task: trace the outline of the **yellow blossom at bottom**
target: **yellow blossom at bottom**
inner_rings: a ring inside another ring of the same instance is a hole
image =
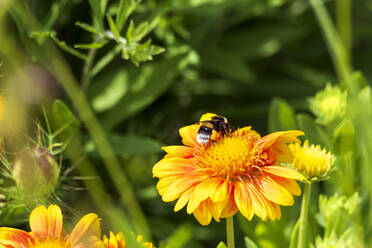
[[[110,232],[110,236],[108,239],[105,235],[103,238],[103,241],[105,248],[127,248],[126,242],[123,234],[120,232],[117,234],[116,235],[112,232]],[[141,243],[142,241],[142,236],[140,235],[138,236],[137,237],[137,242],[143,245],[142,246],[142,247],[147,248],[153,248],[153,247],[152,243],[148,242],[145,242]]]
[[[70,234],[66,234],[63,229],[63,218],[61,210],[57,205],[51,205],[47,208],[44,206],[39,206],[33,210],[30,216],[30,222],[31,232],[27,232],[19,229],[4,227],[0,227],[0,248],[104,248],[103,243],[100,239],[101,234],[100,227],[100,223],[97,215],[92,213],[84,216],[76,225]]]
[[[282,163],[287,163],[293,160],[292,152],[286,143],[300,142],[296,137],[304,134],[300,131],[295,130],[276,132],[263,137],[249,127],[240,128],[234,131],[229,130],[227,135],[213,133],[212,137],[213,141],[203,145],[197,142],[198,131],[202,122],[210,120],[215,114],[208,113],[202,116],[199,123],[184,127],[179,130],[184,146],[168,146],[163,148],[167,155],[153,167],[153,176],[159,178],[157,188],[164,202],[178,200],[173,211],[178,211],[187,205],[186,213],[191,214],[203,225],[208,225],[213,217],[217,222],[222,218],[229,217],[240,211],[243,216],[250,220],[255,214],[263,220],[271,220],[280,219],[281,215],[280,205],[291,206],[294,202],[293,195],[301,195],[301,190],[295,180],[306,180],[302,174],[290,168],[282,166]]]

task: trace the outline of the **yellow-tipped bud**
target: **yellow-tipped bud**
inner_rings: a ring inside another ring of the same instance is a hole
[[[331,153],[326,150],[327,149],[323,149],[318,145],[310,145],[306,139],[302,146],[298,143],[290,144],[289,147],[293,154],[294,158],[293,165],[296,169],[307,177],[311,180],[321,180],[325,179],[335,160],[335,156]]]

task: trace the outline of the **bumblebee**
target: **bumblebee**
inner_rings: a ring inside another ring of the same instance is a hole
[[[204,145],[208,143],[211,139],[212,134],[214,129],[217,133],[223,134],[221,135],[225,136],[223,135],[229,135],[230,134],[232,129],[231,126],[226,118],[222,116],[214,116],[209,120],[199,122],[201,125],[198,131],[197,136],[197,142],[200,144]]]

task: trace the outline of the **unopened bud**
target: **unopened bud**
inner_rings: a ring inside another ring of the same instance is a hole
[[[32,193],[32,196],[36,194],[40,196],[49,194],[53,192],[58,180],[59,174],[59,167],[57,162],[47,149],[36,148],[34,149],[26,149],[16,158],[12,172],[13,178],[16,183],[18,188],[23,191]]]

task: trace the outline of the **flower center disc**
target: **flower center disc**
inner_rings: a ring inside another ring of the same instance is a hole
[[[267,165],[267,162],[272,163],[275,159],[272,155],[270,156],[268,151],[263,151],[255,145],[259,137],[255,132],[251,131],[243,135],[235,134],[231,136],[222,136],[213,143],[208,144],[195,154],[196,159],[199,167],[206,170],[209,175],[214,176],[219,176],[232,179],[244,178],[248,178],[255,175],[262,165]]]

